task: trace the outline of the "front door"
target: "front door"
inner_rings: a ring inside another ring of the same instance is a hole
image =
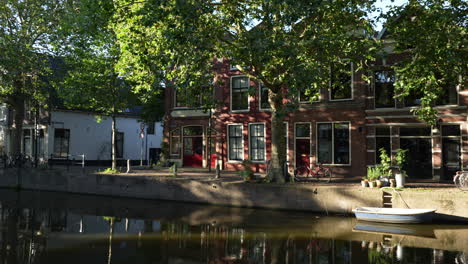
[[[296,139],[296,168],[303,166],[309,166],[310,164],[310,140],[308,139]]]
[[[202,167],[203,157],[203,146],[202,137],[184,137],[184,151],[183,164],[184,166],[195,167]]]
[[[199,126],[189,126],[183,128],[183,166],[194,167],[202,167],[203,163],[203,127]]]
[[[442,171],[443,175],[441,175],[441,180],[451,180],[457,171],[461,170],[461,131],[459,125],[444,125],[441,127],[442,135]]]

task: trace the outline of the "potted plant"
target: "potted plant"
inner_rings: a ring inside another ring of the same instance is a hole
[[[368,180],[367,176],[363,176],[365,177],[362,177],[361,184],[362,187],[368,187]],[[369,172],[369,167],[368,170]]]
[[[380,174],[380,179],[388,183],[392,177],[391,160],[390,156],[389,156],[384,148],[380,148],[382,149],[379,149],[380,153],[381,167],[379,172]]]
[[[406,164],[407,154],[408,150],[398,149],[395,156],[394,160],[396,168],[395,178],[396,182],[396,187],[399,188],[403,188],[405,183],[405,177],[407,177],[406,171],[403,170],[403,166]]]
[[[378,177],[378,170],[377,166],[373,167],[369,167],[367,173],[368,184],[370,188],[373,188],[375,185],[375,181]]]

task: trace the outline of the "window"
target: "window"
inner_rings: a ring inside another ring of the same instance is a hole
[[[296,138],[309,138],[310,136],[310,125],[309,123],[306,123],[302,124],[296,124],[295,130]]]
[[[124,137],[124,133],[122,132],[116,132],[116,158],[123,158]]]
[[[186,136],[202,136],[203,134],[203,127],[201,126],[188,126],[183,128],[183,135]]]
[[[202,94],[204,94],[211,91],[211,89],[207,89],[203,88],[197,91],[202,91],[193,96],[193,94],[188,92],[188,89],[176,89],[174,93],[175,101],[175,107],[178,108],[197,108],[201,106],[203,102],[202,101]]]
[[[385,70],[381,71],[374,71],[375,97],[375,108],[382,108],[395,107],[395,101],[393,97],[394,95],[394,89],[395,75],[393,71]]]
[[[173,155],[178,156],[180,153],[181,142],[180,137],[180,129],[174,129],[170,134],[170,154]]]
[[[149,122],[146,124],[147,128],[147,135],[154,135],[155,133],[155,122]]]
[[[437,102],[436,100],[436,105],[454,105],[458,104],[458,97],[457,88],[455,84],[456,83],[447,83],[442,86],[442,91],[439,96]]]
[[[250,142],[249,143],[250,156],[250,160],[255,161],[265,161],[265,125],[263,124],[250,124],[249,127]]]
[[[400,137],[403,136],[403,137],[408,136],[415,136],[413,137],[422,136],[431,136],[431,128],[429,127],[401,127],[400,130]]]
[[[232,77],[231,82],[231,110],[235,111],[238,110],[248,110],[249,108],[249,78],[247,77]]]
[[[264,85],[260,85],[260,109],[262,110],[269,109],[267,110],[271,109],[271,107],[269,101],[269,90],[268,88],[263,86]]]
[[[345,100],[352,99],[352,89],[353,85],[352,82],[353,78],[352,73],[352,63],[342,64],[337,63],[331,67],[331,76],[330,99],[333,100]]]
[[[243,154],[242,125],[228,125],[228,148],[229,160],[236,161],[242,161],[243,159]]]
[[[380,149],[383,148],[385,149],[387,154],[391,157],[391,144],[390,131],[390,127],[379,127],[381,128],[376,128],[375,133],[375,137],[376,143],[375,141],[375,146],[376,164],[380,164],[381,162],[380,153]]]
[[[55,157],[68,158],[69,152],[69,151],[70,129],[61,129],[57,128],[55,129],[54,138],[54,155]]]
[[[408,95],[404,99],[404,105],[408,107],[421,105],[421,98],[423,97],[423,93],[421,91],[411,90]]]
[[[317,125],[317,132],[318,160],[319,163],[330,164],[350,164],[350,143],[349,122],[336,122],[334,123],[321,123]]]

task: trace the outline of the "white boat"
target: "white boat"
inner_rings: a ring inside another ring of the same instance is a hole
[[[376,222],[393,223],[427,223],[432,222],[433,215],[436,209],[415,209],[393,208],[367,207],[359,207],[354,209],[353,210],[357,219],[360,220]]]

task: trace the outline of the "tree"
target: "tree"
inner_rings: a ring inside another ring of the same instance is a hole
[[[69,40],[63,52],[65,60],[66,70],[63,80],[56,86],[60,97],[64,100],[65,106],[69,108],[95,111],[100,116],[104,115],[112,118],[111,152],[112,170],[117,168],[116,124],[116,118],[118,114],[135,105],[137,100],[131,88],[124,78],[115,71],[115,67],[120,55],[120,50],[116,42],[115,34],[108,26],[112,18],[113,10],[112,1],[104,0],[99,1],[89,0],[80,0],[78,8],[78,12],[68,19],[66,35]]]
[[[403,55],[403,59],[394,66],[397,78],[396,86],[399,97],[404,97],[410,94],[422,94],[421,106],[414,111],[420,119],[434,125],[437,119],[437,110],[433,108],[438,99],[445,96],[445,88],[451,85],[466,86],[467,66],[468,53],[466,43],[467,36],[466,21],[468,5],[466,1],[456,0],[447,1],[439,0],[411,0],[407,5],[393,8],[386,16],[387,20],[387,29],[389,33],[389,38],[395,41],[395,53]]]
[[[21,150],[22,127],[25,113],[25,103],[31,101],[41,102],[44,107],[47,96],[43,77],[47,76],[50,72],[49,56],[54,53],[53,44],[57,39],[63,15],[68,12],[70,6],[62,0],[38,0],[34,1],[12,0],[3,0],[0,4],[0,98],[14,109],[12,145],[12,154],[19,154]]]
[[[189,94],[214,80],[213,63],[214,58],[234,58],[238,68],[252,79],[268,88],[269,92],[269,101],[272,111],[272,134],[271,179],[281,182],[285,180],[282,170],[282,165],[286,160],[283,119],[291,112],[298,93],[303,90],[310,95],[315,95],[320,87],[327,87],[330,79],[330,65],[353,63],[358,71],[371,58],[375,42],[369,36],[372,32],[371,24],[365,19],[368,10],[372,9],[372,1],[315,1],[305,0],[283,1],[242,1],[200,1],[192,0],[144,1],[118,0],[115,29],[122,49],[122,55],[119,63],[121,71],[138,84],[141,89],[151,89],[151,84],[163,80],[169,85],[186,90]]]

